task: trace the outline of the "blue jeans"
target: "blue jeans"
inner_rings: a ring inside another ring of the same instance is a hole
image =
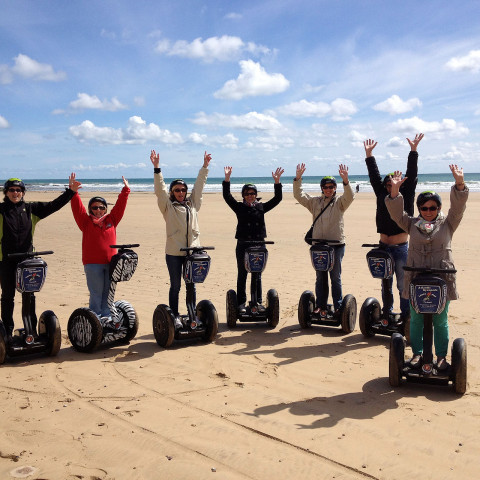
[[[400,309],[403,317],[408,317],[410,311],[409,300],[401,297],[404,286],[404,272],[403,267],[406,265],[408,249],[408,241],[403,244],[397,245],[391,245],[381,244],[384,249],[392,255],[394,262],[394,271],[396,278],[396,282],[400,297]],[[383,283],[382,284],[382,301],[385,309],[384,313],[391,313],[393,310],[393,278],[389,290],[385,291]]]
[[[449,301],[447,301],[445,308],[440,314],[435,314],[433,317],[433,331],[435,352],[437,356],[444,357],[447,355],[449,339],[448,318]],[[414,355],[423,353],[423,329],[424,323],[422,314],[417,314],[414,309],[410,306],[411,323],[410,324],[410,339],[412,350]]]
[[[342,305],[343,298],[342,294],[341,271],[341,264],[345,251],[345,245],[334,246],[335,252],[335,260],[333,268],[330,272],[330,279],[332,292],[333,304],[335,310],[338,310]],[[327,306],[329,290],[328,283],[328,279],[326,285],[323,285],[324,272],[316,271],[316,278],[315,292],[316,296],[316,307],[325,310]]]
[[[182,272],[185,256],[175,256],[166,254],[166,262],[169,274],[170,279],[169,300],[169,305],[172,310],[174,315],[177,316],[179,315],[178,305],[179,307],[179,293],[181,288]],[[193,302],[196,303],[196,298]]]
[[[90,293],[89,308],[94,312],[101,317],[106,316],[110,316],[111,314],[108,304],[108,296],[110,285],[109,268],[109,264],[85,264],[84,267],[88,289]]]

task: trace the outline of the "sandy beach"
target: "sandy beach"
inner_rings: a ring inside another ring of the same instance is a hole
[[[129,344],[100,349],[91,354],[81,354],[72,349],[65,330],[72,310],[89,304],[81,256],[81,234],[73,219],[69,205],[37,225],[34,241],[37,250],[52,250],[56,253],[46,258],[49,273],[43,290],[37,294],[37,314],[49,308],[57,314],[62,328],[62,347],[57,357],[11,358],[0,368],[2,424],[0,436],[0,478],[121,480],[126,479],[264,479],[441,479],[476,478],[479,458],[480,332],[478,306],[478,279],[480,275],[480,193],[471,194],[463,221],[455,234],[453,246],[460,300],[450,303],[450,341],[463,336],[468,344],[468,387],[465,396],[455,394],[452,388],[405,383],[393,390],[388,383],[389,336],[364,339],[358,327],[347,336],[339,328],[317,327],[301,330],[296,313],[301,292],[314,289],[315,275],[303,237],[311,223],[311,215],[287,192],[281,204],[266,216],[268,239],[276,243],[269,247],[269,261],[263,276],[264,298],[269,287],[278,290],[281,314],[278,327],[269,331],[264,324],[242,323],[230,331],[225,324],[225,293],[236,285],[235,244],[236,217],[219,194],[205,194],[199,215],[202,245],[215,247],[209,278],[197,288],[197,299],[211,299],[219,314],[219,333],[214,343],[176,342],[169,350],[158,347],[152,332],[152,314],[157,304],[168,303],[169,280],[164,258],[165,226],[153,193],[132,193],[117,235],[118,243],[138,243],[139,266],[131,281],[118,284],[116,299],[127,299],[135,308],[141,321],[137,337]],[[342,268],[343,292],[355,295],[358,309],[368,296],[380,297],[380,281],[370,277],[362,244],[377,242],[374,195],[361,192],[345,215],[347,246]],[[57,193],[27,193],[26,201],[54,199]],[[21,326],[21,297],[16,293],[15,326]],[[442,193],[445,213],[449,203],[448,193]],[[117,194],[103,194],[112,205]],[[183,312],[185,290],[182,286],[181,303]],[[82,194],[85,203],[94,194]]]

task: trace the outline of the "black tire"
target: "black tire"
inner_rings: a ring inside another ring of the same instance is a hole
[[[403,367],[404,365],[404,352],[405,346],[403,336],[399,333],[395,332],[392,336],[390,340],[389,365],[389,384],[393,387],[399,387],[401,384]]]
[[[455,392],[462,395],[466,392],[467,384],[467,349],[466,344],[463,338],[458,338],[453,341],[451,353],[453,376],[453,383]]]
[[[371,326],[374,320],[374,316],[380,315],[381,308],[379,303],[374,297],[368,297],[362,305],[359,316],[359,326],[361,332],[365,338],[373,337],[376,334],[371,330]]]
[[[279,307],[279,297],[277,292],[274,288],[267,291],[267,322],[269,327],[274,328],[278,325],[279,321],[280,312]]]
[[[203,300],[198,303],[196,310],[196,314],[200,321],[206,325],[206,330],[203,339],[205,343],[210,343],[214,341],[218,332],[218,315],[216,310],[214,306],[211,301],[207,300]]]
[[[125,328],[126,334],[122,341],[128,342],[133,339],[136,335],[138,331],[139,326],[139,322],[137,313],[133,306],[128,302],[123,300],[119,300],[114,303],[117,310],[120,311],[123,317],[122,322],[122,328]]]
[[[355,329],[357,312],[357,306],[355,297],[351,294],[347,294],[344,298],[342,304],[340,315],[341,315],[341,328],[344,333],[351,333]]]
[[[5,362],[6,354],[6,347],[5,338],[3,334],[3,331],[0,331],[0,365],[4,363]]]
[[[52,356],[56,356],[60,350],[61,344],[61,330],[59,322],[56,316],[53,311],[47,310],[40,315],[39,322],[39,334],[44,328],[48,338],[47,350],[46,351],[47,355]]]
[[[174,339],[175,329],[174,325],[175,317],[172,311],[168,305],[161,304],[156,307],[153,316],[153,332],[158,345],[164,348],[169,348],[172,344]]]
[[[238,312],[238,304],[236,292],[233,290],[228,290],[226,296],[226,310],[227,326],[232,329],[236,327]]]
[[[100,345],[101,341],[102,341],[103,331],[100,321],[95,313],[91,310],[87,308],[77,308],[71,315],[68,322],[67,329],[69,339],[73,347],[77,351],[86,353],[91,352]]]
[[[302,329],[311,328],[312,324],[311,319],[314,308],[315,302],[315,298],[312,292],[307,290],[302,293],[299,303],[298,308],[298,320],[300,325]]]

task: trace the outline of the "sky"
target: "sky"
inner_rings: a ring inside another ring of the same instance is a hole
[[[379,142],[374,151],[382,173],[405,169],[409,148],[407,140],[420,132],[426,134],[419,146],[419,173],[448,172],[448,164],[458,164],[467,172],[480,172],[480,1],[408,0],[399,1],[333,0],[156,0],[0,0],[0,178],[66,178],[73,170],[79,178],[151,177],[150,150],[158,152],[165,177],[196,177],[206,151],[212,154],[209,176],[222,177],[224,165],[233,166],[233,176],[268,176],[278,166],[285,168],[285,175],[294,176],[297,163],[306,163],[306,175],[336,175],[339,163],[348,165],[351,174],[366,174],[363,140],[371,138]]]

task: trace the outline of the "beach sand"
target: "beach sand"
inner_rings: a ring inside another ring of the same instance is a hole
[[[311,223],[311,215],[287,193],[281,204],[266,216],[268,239],[273,240],[263,278],[264,296],[270,287],[279,292],[281,316],[278,327],[269,331],[264,324],[242,323],[232,330],[226,328],[225,293],[236,285],[235,240],[236,219],[219,194],[206,194],[199,214],[203,246],[215,246],[209,278],[197,288],[197,299],[210,299],[217,308],[220,325],[217,339],[209,345],[198,341],[178,343],[167,349],[159,348],[152,333],[152,314],[158,303],[168,303],[168,275],[164,259],[165,226],[153,193],[132,193],[123,219],[117,230],[118,243],[139,243],[139,266],[131,281],[118,284],[116,298],[130,301],[141,319],[138,335],[130,344],[100,349],[89,355],[73,351],[66,334],[67,320],[75,308],[88,305],[88,296],[81,258],[81,236],[68,206],[37,225],[34,244],[37,250],[54,250],[55,254],[47,257],[48,275],[44,289],[37,294],[37,314],[51,308],[58,316],[62,329],[62,347],[57,357],[11,358],[0,368],[1,389],[0,479],[13,478],[22,471],[34,479],[263,479],[445,479],[478,477],[480,416],[478,404],[479,390],[480,337],[478,303],[480,268],[480,194],[471,194],[462,223],[454,236],[453,248],[461,300],[450,303],[450,341],[463,336],[468,344],[468,390],[464,396],[455,395],[452,388],[405,383],[393,390],[388,383],[389,338],[381,335],[365,340],[358,327],[347,336],[339,328],[317,327],[302,331],[296,315],[301,292],[314,289],[315,276],[303,238]],[[378,241],[374,222],[375,202],[374,194],[360,193],[345,215],[347,246],[343,266],[343,292],[356,296],[358,311],[368,296],[380,297],[380,281],[369,276],[362,244]],[[27,193],[26,201],[54,199],[57,193]],[[15,326],[20,327],[21,299],[16,295]],[[444,211],[448,209],[448,193],[443,193]],[[109,203],[115,203],[116,194],[105,194]],[[181,305],[186,291],[182,286]],[[94,194],[83,194],[84,201]]]

